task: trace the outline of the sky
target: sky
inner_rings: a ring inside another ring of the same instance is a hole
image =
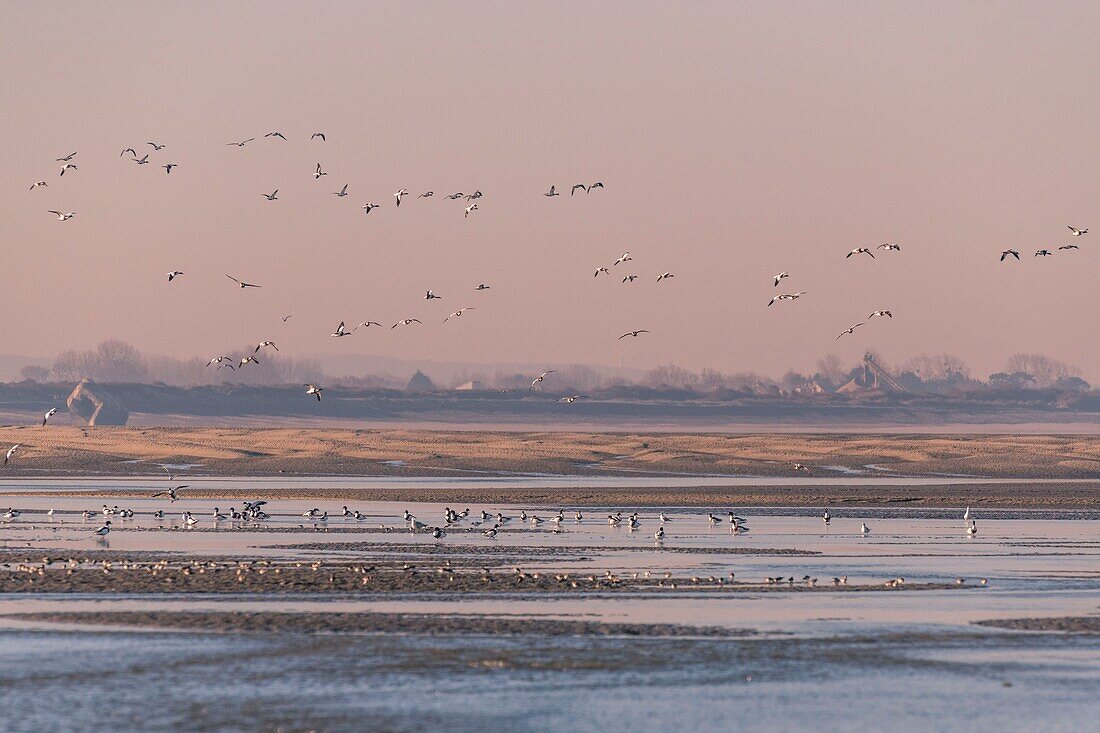
[[[956,353],[981,376],[1000,370],[1013,352],[1043,352],[1081,367],[1087,379],[1100,380],[1097,271],[1100,234],[1098,102],[1091,93],[1100,58],[1086,31],[1100,24],[1097,3],[730,3],[588,2],[374,3],[8,2],[0,4],[0,65],[5,80],[0,158],[0,223],[6,254],[0,277],[4,353],[47,356],[117,337],[151,353],[203,357],[270,338],[288,355],[371,354],[417,360],[653,367],[662,364],[733,371],[808,371],[828,352],[852,362],[872,348],[895,364],[921,353]],[[372,319],[386,325],[331,339],[337,323]],[[850,248],[898,242],[903,250],[845,259]],[[484,192],[468,219],[449,192]],[[837,334],[880,308],[894,312],[836,340]],[[75,150],[78,169],[60,177],[56,159]],[[807,291],[800,300],[765,306],[774,293]],[[596,181],[606,188],[570,197],[572,183]],[[138,166],[120,150],[150,153],[150,165]],[[1066,226],[1091,226],[1097,232],[1073,240]],[[997,260],[1008,247],[1020,250],[1022,262]],[[241,291],[224,274],[264,286]],[[425,325],[390,329],[401,318],[420,318]],[[633,259],[594,278],[627,250]],[[413,193],[396,209],[392,193],[401,187]],[[462,318],[441,322],[452,310],[473,306]],[[770,278],[782,270],[791,274],[777,289]],[[638,338],[617,339],[634,328],[650,330]],[[49,209],[77,212],[60,223]],[[318,161],[329,175],[312,178]],[[168,270],[186,273],[169,285]],[[383,204],[365,216],[364,202]]]

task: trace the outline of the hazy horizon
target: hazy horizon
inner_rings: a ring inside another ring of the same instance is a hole
[[[896,363],[919,354],[956,353],[982,377],[1001,370],[1014,352],[1040,352],[1080,367],[1086,380],[1100,381],[1094,237],[1097,106],[1083,91],[1100,69],[1100,59],[1081,32],[1100,21],[1100,6],[1085,4],[699,4],[613,3],[431,5],[243,3],[231,5],[8,2],[0,10],[0,59],[9,71],[7,133],[0,141],[7,193],[0,201],[9,247],[0,298],[8,317],[3,352],[48,356],[118,337],[147,353],[214,356],[226,345],[273,339],[287,356],[372,355],[410,361],[608,365],[643,371],[664,364],[762,373],[813,372],[818,359],[830,352],[853,364],[870,348]],[[851,248],[898,241],[903,251],[844,259]],[[329,337],[338,321],[384,323],[341,340]],[[470,218],[446,193],[484,191]],[[838,340],[836,334],[879,308],[893,311]],[[78,169],[59,178],[55,159],[75,150]],[[591,274],[629,249],[634,259],[597,278]],[[774,293],[805,290],[801,300],[765,307]],[[570,197],[571,184],[600,180],[606,188]],[[118,152],[131,146],[154,164],[140,167]],[[264,285],[243,292],[224,273]],[[1019,249],[1023,261],[997,262],[1006,247]],[[477,309],[443,325],[443,316],[466,305]],[[392,193],[403,186],[413,194],[395,210]],[[72,221],[58,222],[48,209],[78,212]],[[1090,227],[1094,233],[1073,239],[1065,226]],[[653,333],[620,341],[618,335],[640,327]],[[406,316],[425,325],[389,329]],[[792,274],[776,289],[770,278],[781,270]],[[319,161],[329,174],[317,181],[310,175]],[[163,273],[177,269],[186,274],[169,285]],[[257,137],[243,149],[226,142]],[[290,141],[262,137],[279,129]],[[367,200],[384,205],[364,216]],[[444,299],[422,300],[429,287]],[[554,183],[562,196],[541,196]],[[260,197],[278,187],[278,202]],[[331,195],[347,182],[348,198]],[[1056,251],[1072,240],[1080,251]]]

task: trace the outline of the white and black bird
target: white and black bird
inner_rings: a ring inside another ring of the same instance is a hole
[[[123,149],[120,153],[120,158],[128,152],[132,155],[133,159],[137,157],[136,151],[131,147]]]
[[[157,143],[152,141],[147,141],[147,145],[153,146],[154,151],[159,151],[167,146],[166,145]]]
[[[1065,244],[1067,245],[1062,245],[1057,248],[1060,250],[1080,250],[1079,246],[1075,244]]]
[[[556,191],[556,186],[552,185],[549,190],[542,195],[549,197],[557,196],[561,195]]]
[[[594,277],[597,277],[600,273],[606,274],[610,274],[610,270],[606,267],[598,267],[594,273]]]
[[[787,294],[780,294],[773,297],[768,304],[769,307],[779,301],[792,300],[790,301],[796,300],[803,295],[806,294],[806,291],[799,291],[799,292]]]
[[[67,162],[72,160],[72,158],[78,153],[74,152],[66,156],[55,159],[57,163],[58,162]]]
[[[332,337],[339,337],[350,336],[352,333],[352,331],[348,331],[345,326],[345,322],[341,321],[338,326],[336,330],[329,335]]]
[[[9,463],[16,452],[21,446],[21,444],[15,444],[6,452],[4,460],[4,465],[7,465]]]
[[[240,288],[258,288],[262,286],[246,282],[238,279],[230,275],[226,274],[226,277],[232,280],[237,283]]]
[[[278,200],[277,197],[278,189],[276,189],[270,194],[265,193],[261,194],[269,201],[273,201]]]
[[[1073,236],[1077,237],[1088,233],[1088,228],[1079,229],[1072,226],[1068,226],[1068,228],[1071,232]]]
[[[64,213],[60,211],[54,210],[50,210],[47,212],[55,215],[59,221],[66,221],[73,218],[75,216],[75,212],[68,212]]]
[[[854,255],[865,254],[875,259],[874,253],[868,248],[864,247],[860,247],[852,250],[846,254],[845,258],[849,258]]]
[[[434,191],[426,191],[418,195],[417,199],[424,198],[429,198],[434,196]]]
[[[650,331],[644,329],[635,330],[629,331],[620,336],[617,340],[621,340],[625,338],[630,337],[635,338],[641,334],[646,333],[650,333]]]
[[[868,315],[868,320],[876,316],[881,317],[887,317],[892,319],[892,312],[888,310],[877,310]]]
[[[1011,256],[1020,261],[1020,256],[1018,251],[1013,249],[1007,249],[1002,251],[1000,257],[1000,261],[1004,261],[1007,257]]]
[[[372,202],[368,202],[361,207],[364,211],[365,214],[369,214],[372,210],[381,206],[381,204],[374,203]]]
[[[146,154],[140,158],[135,157],[133,160],[136,164],[141,165],[145,165],[149,163],[149,154]]]
[[[664,280],[675,277],[674,273],[668,272],[664,272],[657,277],[657,281],[658,283]]]
[[[163,491],[154,493],[151,498],[156,498],[162,496],[167,496],[172,504],[179,499],[178,491],[188,487],[190,485],[179,485]]]
[[[884,243],[879,245],[878,245],[877,249],[889,251],[901,251],[900,244],[892,243]]]
[[[111,520],[106,520],[104,524],[93,532],[94,535],[101,537],[105,537],[110,533],[111,529]]]
[[[774,285],[772,286],[777,287],[783,279],[787,278],[790,276],[788,272],[784,271],[777,274],[773,276]]]
[[[238,365],[238,369],[250,363],[258,365],[260,363],[257,358],[253,355],[249,355],[242,358]]]
[[[445,318],[443,320],[444,323],[453,318],[457,318],[462,316],[466,311],[476,309],[475,307],[465,307],[457,310],[449,315]]]
[[[492,288],[487,284],[482,283],[478,285],[475,289],[477,291],[482,291],[487,290]]]
[[[239,141],[227,143],[227,145],[240,147],[244,147],[248,143],[255,139],[254,137]]]
[[[307,396],[315,396],[318,402],[322,401],[321,400],[321,395],[323,388],[316,386],[312,384],[305,384]]]
[[[176,270],[166,273],[168,282],[172,282],[175,279],[183,275],[185,273],[182,271],[174,271]]]
[[[321,132],[316,132],[311,135],[310,141],[314,139],[319,138],[324,142],[326,141],[326,137],[325,133]]]
[[[633,261],[629,251],[622,254],[613,264],[613,266],[617,266],[619,264],[624,263],[628,261]]]
[[[279,131],[272,131],[264,135],[265,138],[273,137],[277,137],[286,141],[286,137]]]
[[[843,331],[837,336],[836,340],[838,340],[844,335],[849,335],[853,334],[855,329],[863,325],[866,322],[860,322],[855,324],[847,329]]]
[[[1036,251],[1034,256],[1038,257],[1039,256],[1052,256],[1053,253],[1046,249],[1041,249]]]
[[[324,172],[320,163],[317,163],[313,176],[316,180],[323,176],[327,175],[327,172]]]
[[[552,369],[550,370],[545,370],[537,377],[532,381],[530,389],[535,389],[537,385],[543,383],[545,379],[548,375],[556,372],[557,371]]]
[[[66,163],[60,170],[59,176],[63,176],[66,170],[78,170],[78,167],[74,164],[70,163]]]
[[[422,324],[421,320],[414,318],[407,318],[397,321],[392,327],[391,325],[391,330],[396,328],[399,326],[405,326],[410,325],[414,323],[418,324]]]
[[[33,183],[29,190],[33,190],[38,187],[48,186],[48,182],[41,180]]]
[[[478,210],[478,205],[475,203],[466,207],[464,211],[464,218],[468,218],[471,212]]]
[[[621,283],[625,283],[629,282],[632,283],[637,280],[639,276],[635,274],[631,274],[623,277]]]
[[[375,321],[369,320],[358,323],[354,328],[353,331],[361,327],[368,328],[372,326],[377,326],[382,327],[382,323]]]
[[[333,194],[339,197],[343,197],[347,196],[348,184],[344,184],[340,190],[336,192],[333,192]]]
[[[408,189],[402,188],[393,194],[396,202],[396,206],[399,207],[401,203],[402,198],[409,195]]]
[[[437,299],[441,299],[441,296],[435,294],[433,290],[429,289],[424,296],[424,299],[428,300]]]
[[[174,163],[167,163],[161,166],[165,168],[167,174],[170,174],[173,168],[178,167],[178,164]]]
[[[228,366],[232,371],[234,368],[233,362],[234,358],[229,356],[216,356],[207,362],[206,366],[218,364],[220,369],[223,366]]]
[[[45,426],[50,418],[58,412],[58,408],[54,407],[48,410],[44,415],[42,421],[42,426]]]
[[[254,353],[258,353],[261,348],[269,347],[274,349],[276,351],[280,351],[274,341],[268,340],[263,341],[259,342],[254,351]]]

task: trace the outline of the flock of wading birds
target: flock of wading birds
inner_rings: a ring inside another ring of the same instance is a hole
[[[259,363],[258,354],[264,348],[279,349],[273,340],[267,339],[258,342],[253,352],[242,357],[219,355],[210,359],[206,365],[235,370]],[[150,157],[166,149],[168,145],[148,140],[149,152],[143,148],[141,157],[134,147],[123,148],[120,158],[129,154],[131,161],[138,166],[150,165]],[[448,200],[465,202],[464,219],[480,209],[477,202],[484,195],[478,188],[473,193],[455,192],[445,196]],[[349,328],[343,320],[329,336],[336,338],[348,337],[360,328],[383,327],[381,322],[367,319]],[[867,318],[841,331],[835,340],[850,335],[875,318],[894,318],[891,309],[876,309]],[[613,268],[634,261],[629,251],[624,253],[609,266],[596,267],[593,277],[611,276]],[[75,151],[54,160],[61,163],[59,178],[64,178],[67,171],[78,171]],[[578,183],[571,187],[570,196],[605,188],[604,182]],[[805,295],[806,290],[776,294],[768,301],[768,307],[783,301],[794,301]],[[863,255],[876,259],[871,247],[857,247],[846,253],[845,258]],[[225,273],[226,277],[243,290],[262,286]],[[47,210],[61,222],[70,221],[77,215],[75,211]],[[400,208],[402,201],[412,195],[407,188],[399,188],[393,195],[395,208]],[[442,319],[443,323],[459,318],[477,306],[465,306],[454,311]],[[394,322],[390,329],[424,323],[419,318],[407,317]],[[651,333],[648,329],[640,328],[624,332],[617,340],[634,338]],[[264,140],[288,142],[288,138],[280,131],[272,131],[263,135]],[[321,400],[323,388],[312,384],[306,384],[306,395]],[[900,244],[887,242],[874,248],[881,252],[901,252]],[[1002,262],[1009,258],[1020,260],[1020,253],[1014,249],[1006,249],[999,254]],[[257,140],[254,136],[225,144],[240,149]],[[311,175],[316,182],[329,174],[318,162]],[[634,283],[640,276],[623,269],[622,284]],[[327,139],[325,132],[314,132],[308,140],[312,143],[325,143]],[[546,370],[531,382],[531,389],[536,389],[553,370]],[[792,275],[785,271],[772,276],[773,288]],[[166,161],[158,165],[169,175],[181,164]],[[186,273],[173,269],[166,274],[168,283],[172,283]],[[383,204],[369,201],[361,206],[366,215]],[[269,202],[279,201],[276,187],[272,192],[259,194]],[[348,183],[330,194],[341,198],[348,197]],[[423,298],[429,301],[443,298],[432,289],[427,289]],[[541,195],[550,198],[561,196],[554,184]],[[1068,226],[1074,238],[1087,234],[1088,229]],[[676,276],[666,270],[656,276],[658,284]],[[428,190],[417,195],[416,200],[434,198],[436,192]],[[1045,257],[1054,255],[1050,249],[1038,249],[1034,257]],[[46,180],[38,180],[29,187],[31,191],[48,185]],[[585,396],[569,395],[559,401],[572,403]],[[490,291],[491,285],[481,283],[473,289],[478,292]],[[1079,249],[1078,245],[1070,243],[1056,248],[1067,251]],[[292,318],[291,314],[281,316],[283,324]]]

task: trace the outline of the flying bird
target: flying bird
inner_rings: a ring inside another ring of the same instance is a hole
[[[67,162],[72,160],[72,158],[78,153],[74,152],[62,157],[56,159],[56,162]]]
[[[472,201],[482,198],[483,194],[480,190],[476,190],[473,194],[466,195],[465,198],[468,201]]]
[[[444,323],[452,318],[456,318],[462,316],[465,311],[475,309],[475,307],[464,307],[452,313],[443,320]]]
[[[799,292],[788,294],[782,294],[774,296],[768,303],[769,307],[778,301],[795,300],[806,293],[806,291],[799,291]]]
[[[422,193],[417,197],[418,199],[422,198],[426,198],[433,197],[434,195],[434,191],[427,191],[423,193]]]
[[[311,384],[306,384],[306,394],[310,396],[315,396],[318,402],[322,401],[321,400],[321,393],[324,389]]]
[[[586,184],[580,183],[572,186],[571,192],[571,196],[574,195],[577,189],[581,189],[587,193],[588,191]]]
[[[781,280],[790,277],[789,273],[784,271],[780,273],[773,276],[774,284],[773,286],[777,286],[780,284]]]
[[[373,326],[377,326],[382,327],[382,324],[376,321],[372,321],[368,320],[360,323],[356,325],[353,331],[358,329],[359,327],[363,327],[368,328],[373,325]]]
[[[332,337],[339,337],[350,336],[353,332],[346,330],[344,321],[341,321],[337,328],[334,332],[329,335]]]
[[[478,204],[472,204],[465,208],[464,218],[467,218],[471,212],[478,210]]]
[[[613,266],[617,266],[618,264],[627,262],[628,261],[632,261],[632,257],[631,257],[629,252],[623,252],[625,253],[619,257],[613,264]]]
[[[178,167],[178,164],[172,163],[168,163],[161,166],[165,168],[167,174],[170,174],[172,169],[175,167]]]
[[[262,287],[262,286],[242,281],[230,275],[226,274],[226,278],[227,277],[237,283],[241,289],[252,287],[252,288],[257,288]]]
[[[594,273],[594,277],[595,277],[602,273],[606,274],[610,274],[610,270],[606,267],[598,267]]]
[[[884,243],[879,245],[878,245],[877,249],[891,251],[901,251],[900,245],[895,243]]]
[[[441,299],[441,296],[439,296],[429,289],[426,292],[424,299],[428,300],[435,299]]]
[[[341,189],[341,190],[337,192],[333,192],[333,195],[340,197],[344,197],[348,195],[347,192],[348,184],[344,184]]]
[[[445,197],[449,200],[456,200],[465,196],[465,194],[461,192],[457,192]]]
[[[51,408],[44,414],[42,422],[42,426],[45,426],[50,418],[58,412],[58,408],[55,407]]]
[[[1002,262],[1009,256],[1015,257],[1018,260],[1020,260],[1020,256],[1018,251],[1013,249],[1007,249],[1001,252],[1000,259]]]
[[[271,347],[276,351],[280,351],[274,342],[269,340],[264,340],[259,343],[253,352],[257,354],[260,349],[266,347]]]
[[[272,137],[277,137],[285,141],[287,140],[281,132],[277,131],[273,131],[265,134],[264,136],[265,138]]]
[[[491,289],[489,285],[483,283],[478,285],[475,289],[475,290],[480,291]]]
[[[556,191],[556,189],[553,184],[547,192],[542,195],[549,197],[557,196],[561,195]]]
[[[316,132],[311,135],[311,141],[319,137],[324,143],[326,140],[326,135],[322,132]]]
[[[1071,232],[1073,236],[1077,237],[1088,233],[1088,229],[1086,228],[1082,229],[1078,229],[1072,226],[1067,226]]]
[[[149,163],[149,154],[146,154],[140,158],[134,158],[134,162],[139,165],[144,165]]]
[[[1045,249],[1041,249],[1036,251],[1034,256],[1050,256],[1053,254],[1049,250]]]
[[[168,282],[172,282],[176,278],[184,274],[184,272],[180,271],[172,271],[167,273]]]
[[[1058,247],[1059,250],[1078,250],[1079,246],[1075,244],[1069,244],[1063,245]]]
[[[849,258],[854,255],[861,254],[866,254],[872,258],[875,257],[869,248],[863,247],[852,249],[847,255],[846,253],[846,258]]]
[[[381,204],[373,203],[367,203],[360,207],[364,210],[365,214],[369,214],[371,210],[372,210],[381,206]]]
[[[178,500],[178,492],[183,489],[188,487],[190,485],[179,485],[163,491],[154,493],[151,498],[156,498],[162,496],[166,496],[170,499],[170,503],[173,503]]]
[[[59,176],[63,176],[66,170],[72,169],[73,170],[78,170],[77,166],[71,163],[67,163],[62,167]]]
[[[670,272],[664,272],[658,276],[657,281],[658,283],[662,281],[676,276]]]
[[[532,381],[530,389],[535,389],[536,385],[541,384],[545,380],[546,376],[550,374],[555,373],[556,370],[544,370],[538,377]]]
[[[639,276],[635,274],[630,274],[632,275],[627,275],[622,279],[622,283],[630,282],[634,282]]]
[[[8,450],[5,456],[4,461],[4,465],[8,464],[19,447],[20,448],[21,444],[15,444]]]
[[[409,193],[406,188],[401,188],[393,194],[396,201],[396,206],[400,206],[401,201],[403,197],[409,195]]]
[[[327,172],[322,171],[322,167],[320,163],[317,163],[313,176],[316,180],[323,176],[327,175]]]
[[[871,313],[868,319],[878,316],[883,316],[888,317],[892,319],[892,312],[888,310],[877,310]]]
[[[219,369],[223,366],[228,366],[231,370],[235,369],[232,363],[234,357],[226,356],[217,356],[207,362],[206,367],[215,364],[219,364]]]
[[[75,212],[71,212],[63,213],[59,211],[55,210],[50,210],[47,212],[56,215],[59,221],[65,221],[70,219],[75,216]]]
[[[855,329],[865,324],[864,322],[860,322],[855,324],[844,331],[835,339],[838,340],[844,335],[853,334]]]
[[[35,181],[37,182],[33,183],[29,190],[33,190],[38,187],[44,186],[48,186],[47,182],[45,181]]]
[[[163,144],[159,144],[155,142],[149,141],[145,144],[152,146],[154,149],[154,151],[159,151],[165,147],[167,147]]]
[[[272,201],[277,200],[278,189],[276,189],[270,194],[265,194],[267,193],[262,194],[267,200]]]
[[[636,337],[643,333],[650,333],[649,331],[644,329],[629,331],[620,336],[617,340],[621,340],[627,337]]]
[[[282,316],[282,322],[285,323],[291,318],[294,316],[291,314],[287,314],[289,315]]]
[[[124,149],[120,152],[120,158],[128,152],[135,158],[137,157],[136,152],[132,147]]]
[[[239,147],[243,147],[249,142],[253,141],[256,138],[250,138],[237,142],[231,142],[226,145],[234,145]]]
[[[255,357],[250,355],[245,357],[241,359],[239,365],[238,363],[238,368],[242,368],[249,363],[252,363],[258,365],[260,362]]]
[[[419,319],[411,318],[407,318],[399,321],[392,326],[391,325],[391,330],[401,326],[411,325],[412,323],[423,324]]]

